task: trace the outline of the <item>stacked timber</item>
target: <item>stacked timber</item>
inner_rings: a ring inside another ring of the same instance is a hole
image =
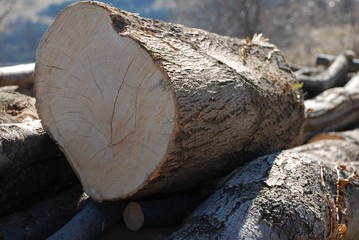
[[[27,87],[31,86],[27,76],[35,76],[34,88],[36,98],[11,92],[0,92],[0,127],[1,157],[0,162],[1,200],[0,239],[116,239],[120,237],[127,239],[267,239],[340,239],[357,239],[359,183],[359,132],[355,127],[359,122],[359,78],[355,69],[357,61],[350,51],[337,56],[319,55],[317,63],[327,66],[325,71],[315,68],[303,68],[293,74],[279,50],[260,35],[244,40],[226,37],[200,30],[144,18],[98,2],[81,2],[69,6],[61,12],[44,36],[37,52],[35,71],[22,75]],[[14,70],[6,75],[21,76]],[[76,175],[83,185],[79,186]]]

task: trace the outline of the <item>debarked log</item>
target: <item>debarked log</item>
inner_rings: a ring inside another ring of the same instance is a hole
[[[315,135],[324,132],[344,130],[359,122],[359,74],[356,74],[344,87],[328,89],[314,98],[305,101],[306,115],[306,120],[304,126],[304,141]]]
[[[173,191],[185,188],[212,177],[225,174],[236,166],[255,156],[290,147],[299,143],[302,124],[304,120],[304,110],[300,93],[294,86],[296,81],[277,48],[258,35],[248,41],[221,36],[201,30],[144,18],[98,2],[82,2],[69,6],[61,12],[42,39],[36,56],[35,87],[37,106],[44,128],[59,145],[79,176],[86,192],[96,200],[109,200],[143,196],[161,191]]]
[[[359,143],[354,139],[359,139],[359,130],[355,130],[356,138],[349,138],[345,140],[324,140],[258,158],[235,171],[230,179],[188,217],[178,231],[172,235],[171,239],[270,239],[359,239],[359,201],[359,177],[357,173],[359,169]]]
[[[35,63],[29,63],[27,64],[23,64],[5,67],[0,67],[0,86],[18,85],[27,88],[33,87],[32,86],[34,82],[34,73]]]
[[[76,186],[52,198],[44,200],[30,208],[24,211],[18,212],[1,219],[0,222],[0,237],[2,240],[25,239],[45,239],[62,226],[74,216],[77,210],[82,197],[83,192],[81,186]]]

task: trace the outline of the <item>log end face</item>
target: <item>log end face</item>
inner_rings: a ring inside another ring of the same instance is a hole
[[[133,194],[143,185],[165,156],[175,128],[175,100],[167,77],[158,69],[148,52],[135,41],[127,37],[121,36],[113,29],[109,11],[101,6],[87,3],[79,3],[66,8],[56,19],[43,38],[36,55],[35,89],[39,114],[45,128],[60,146],[80,178],[84,188],[90,196],[99,201],[124,198]]]

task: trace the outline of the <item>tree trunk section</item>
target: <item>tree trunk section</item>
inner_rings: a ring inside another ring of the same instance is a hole
[[[184,223],[177,232],[172,235],[171,239],[264,239],[268,240],[285,239],[359,239],[359,233],[359,178],[357,172],[359,168],[359,137],[359,130],[355,130],[356,138],[348,138],[344,140],[325,140],[261,157],[235,171],[230,179],[199,207],[192,214]]]
[[[299,91],[294,87],[295,79],[278,50],[259,35],[250,41],[224,37],[204,31],[144,18],[98,2],[72,4],[60,13],[43,38],[36,55],[35,86],[38,111],[45,129],[60,146],[78,174],[86,192],[95,199],[100,201],[142,196],[161,191],[173,191],[187,187],[217,175],[222,175],[252,157],[290,147],[299,143],[302,124],[304,120],[304,109]]]

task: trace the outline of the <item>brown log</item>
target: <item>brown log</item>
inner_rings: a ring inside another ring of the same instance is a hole
[[[98,200],[138,197],[161,191],[172,191],[185,188],[212,177],[225,174],[236,166],[255,156],[290,147],[298,143],[304,116],[304,109],[299,91],[294,87],[295,79],[278,50],[259,35],[248,41],[220,36],[205,31],[143,18],[97,2],[82,2],[69,6],[60,13],[43,38],[36,55],[35,86],[38,111],[45,129],[60,146],[78,174],[86,192],[92,197]]]
[[[48,238],[50,240],[60,240],[67,239],[78,240],[82,239],[91,240],[91,239],[95,240],[100,239],[103,233],[115,225],[122,222],[122,214],[125,202],[114,201],[112,202],[104,202],[100,203],[93,201],[91,198],[76,215],[65,225],[55,233]],[[123,239],[123,236],[118,236],[122,239]]]
[[[0,237],[2,240],[25,239],[45,239],[62,226],[76,213],[79,204],[82,198],[82,189],[78,186],[60,194],[50,199],[45,200],[24,211],[15,213],[0,220]]]
[[[15,66],[0,67],[0,86],[3,86],[16,85],[28,88],[31,88],[34,82],[34,78],[33,74],[34,74],[35,63],[28,63],[30,64],[13,65]]]
[[[347,129],[359,122],[359,74],[356,74],[344,87],[338,88],[333,88],[325,91],[316,97],[305,101],[306,115],[306,120],[304,126],[304,139],[307,140],[311,137],[320,133],[324,132],[337,131]]]
[[[78,183],[78,179],[65,158],[58,158],[34,164],[21,170],[14,175],[0,178],[0,216],[2,216],[24,208],[28,207],[35,202],[66,188],[75,183]]]
[[[355,138],[343,140],[324,140],[258,158],[235,171],[230,179],[188,217],[180,228],[170,239],[311,239],[358,239],[359,235],[359,177],[357,173],[359,169],[359,130],[355,130],[352,134]]]
[[[303,82],[303,90],[312,96],[314,96],[334,86],[343,79],[346,75],[348,71],[349,66],[352,60],[351,52],[347,52],[337,56],[334,61],[329,67],[329,68],[320,74],[313,76],[309,76],[301,74],[296,75],[298,81]]]
[[[334,60],[336,56],[331,55],[327,54],[318,54],[316,58],[316,60],[315,64],[318,65],[322,65],[327,67],[331,65]],[[350,62],[348,70],[350,72],[358,72],[359,70],[359,59],[355,58]]]
[[[35,105],[35,99],[21,94],[14,93],[0,92],[0,173],[0,177],[3,176],[14,174],[22,168],[32,163],[59,156],[61,153],[57,146],[43,130],[40,120],[39,121]]]

